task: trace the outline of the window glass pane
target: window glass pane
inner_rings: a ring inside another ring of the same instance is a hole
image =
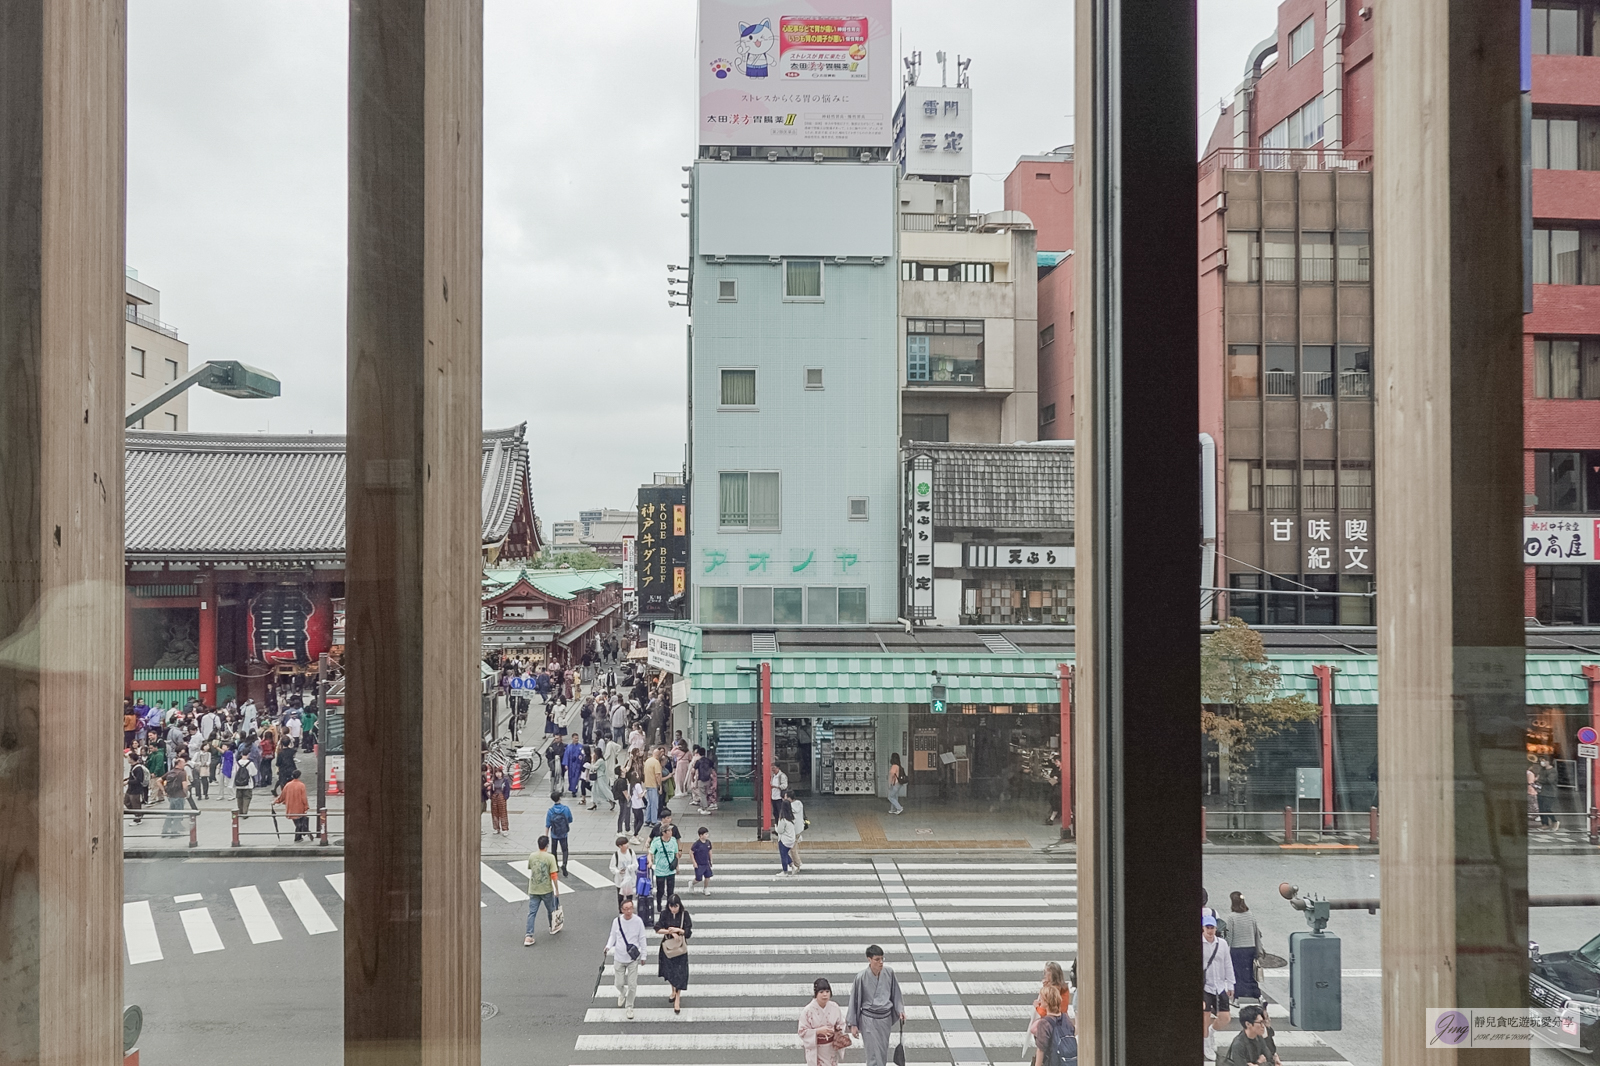
[[[1369,460],[1342,460],[1340,467],[1340,498],[1339,505],[1342,510],[1359,511],[1370,511],[1374,509],[1373,496],[1373,472]]]
[[[811,625],[831,625],[838,623],[837,598],[837,588],[833,586],[815,586],[807,588],[807,623]]]
[[[1324,134],[1322,112],[1322,97],[1316,96],[1301,109],[1301,140],[1299,147],[1310,148],[1322,141]]]
[[[1260,358],[1255,345],[1232,345],[1229,350],[1227,374],[1228,382],[1228,398],[1233,399],[1256,398],[1259,394],[1259,368]]]
[[[1579,26],[1578,11],[1574,8],[1550,8],[1548,14],[1548,41],[1546,54],[1555,55],[1579,55]]]
[[[1230,282],[1254,282],[1260,280],[1260,258],[1261,250],[1259,233],[1253,231],[1229,231],[1227,235],[1227,277]]]
[[[1258,509],[1259,503],[1260,465],[1258,461],[1246,460],[1229,460],[1227,494],[1228,510],[1232,512],[1244,512]]]
[[[1235,592],[1228,595],[1228,613],[1252,625],[1259,625],[1262,621],[1262,610],[1261,597],[1257,594],[1249,594]],[[1229,576],[1229,587],[1235,589],[1259,589],[1261,575],[1252,573],[1240,574],[1235,573]]]
[[[838,623],[843,624],[867,624],[867,590],[863,588],[839,588],[838,593]]]
[[[1333,395],[1333,348],[1329,346],[1318,346],[1306,345],[1302,351],[1302,395],[1309,397]]]
[[[1547,169],[1549,165],[1549,152],[1548,119],[1534,118],[1531,123],[1531,153],[1532,165],[1534,169]]]
[[[1315,39],[1314,20],[1309,18],[1293,30],[1290,39],[1290,61],[1291,65],[1308,55],[1314,46]]]
[[[1309,511],[1330,511],[1334,509],[1336,492],[1334,462],[1330,460],[1305,460],[1302,478],[1302,509]]]
[[[1302,268],[1302,280],[1308,282],[1327,282],[1333,280],[1333,235],[1329,232],[1303,232],[1301,240]]]
[[[1296,366],[1296,351],[1293,345],[1267,345],[1265,351],[1265,395],[1270,396],[1283,396],[1292,397],[1298,394],[1295,386]]]
[[[1333,625],[1337,623],[1337,597],[1306,596],[1302,598],[1303,625]],[[1338,579],[1336,575],[1328,574],[1309,574],[1302,577],[1301,582],[1312,589],[1331,592],[1337,590]]]
[[[1300,621],[1300,610],[1302,597],[1295,595],[1274,596],[1268,595],[1266,599],[1266,624],[1289,625],[1297,625]],[[1268,580],[1269,589],[1293,592],[1301,592],[1305,591],[1297,575],[1273,575]]]
[[[756,401],[756,371],[752,369],[723,369],[721,373],[721,390],[720,403],[724,406],[753,406]]]
[[[1545,229],[1534,229],[1533,234],[1533,284],[1550,284],[1550,232]]]
[[[1536,616],[1543,624],[1583,624],[1583,567],[1571,566],[1538,566],[1536,570]]]
[[[719,526],[746,526],[748,522],[748,475],[741,473],[732,473],[722,472],[720,477],[719,499],[720,503]]]
[[[1365,231],[1341,231],[1338,236],[1339,280],[1347,282],[1367,282],[1371,280],[1370,259],[1371,259],[1370,234]]]
[[[1551,501],[1548,510],[1571,513],[1582,511],[1581,488],[1581,454],[1576,452],[1551,452],[1549,463],[1550,468],[1549,479]]]
[[[1297,255],[1297,244],[1293,231],[1266,231],[1264,241],[1263,277],[1267,282],[1295,282],[1295,262]]]
[[[750,529],[777,530],[781,523],[781,507],[780,476],[777,472],[749,473],[748,480],[749,520],[748,525]]]
[[[907,381],[924,382],[929,380],[929,336],[910,334],[907,338]]]
[[[1339,360],[1339,392],[1342,397],[1371,397],[1372,364],[1370,347],[1364,346],[1345,345],[1340,347]]]
[[[1550,119],[1547,124],[1548,132],[1547,167],[1554,170],[1578,170],[1578,123],[1576,119]],[[1536,135],[1535,142],[1535,150],[1537,154],[1539,141]]]
[[[700,613],[702,624],[738,624],[738,588],[731,586],[702,586],[700,599],[701,605]]]
[[[1549,341],[1549,396],[1553,398],[1574,399],[1580,396],[1579,341],[1566,339]]]
[[[1535,397],[1540,398],[1548,398],[1550,394],[1550,385],[1549,364],[1550,344],[1549,340],[1536,340],[1534,348],[1535,376]]]
[[[1265,471],[1264,504],[1267,510],[1284,511],[1294,511],[1297,506],[1298,469],[1294,461],[1276,460],[1269,460]]]
[[[785,264],[785,296],[792,297],[818,298],[822,296],[822,264],[820,260],[787,260]]]
[[[1600,339],[1587,339],[1581,342],[1582,362],[1582,395],[1584,399],[1600,399]]]
[[[802,592],[800,588],[791,587],[789,588],[774,588],[773,593],[773,623],[779,625],[802,625]]]
[[[1373,599],[1364,597],[1340,596],[1338,606],[1338,625],[1373,625]],[[1358,575],[1342,575],[1339,580],[1339,591],[1346,593],[1356,593],[1369,594],[1373,587],[1373,577]]]
[[[1580,239],[1578,230],[1551,230],[1550,235],[1550,283],[1561,285],[1574,285],[1582,283],[1582,277],[1580,259]]]
[[[746,625],[760,625],[771,624],[773,620],[773,590],[769,587],[760,587],[752,586],[741,589],[742,607],[742,623]]]
[[[944,442],[949,441],[949,416],[942,414],[904,414],[902,418],[904,438],[909,441]]]

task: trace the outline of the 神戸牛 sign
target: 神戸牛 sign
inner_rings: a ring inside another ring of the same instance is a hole
[[[646,486],[638,489],[638,538],[634,547],[635,582],[638,590],[638,616],[644,619],[682,617],[683,598],[686,594],[689,545],[687,526],[687,489],[683,486]]]
[[[699,11],[699,143],[707,145],[783,146],[796,145],[888,146],[891,142],[890,97],[898,79],[891,34],[891,0],[851,0],[848,14],[834,14],[831,7],[801,0],[780,5],[744,0],[701,0]]]

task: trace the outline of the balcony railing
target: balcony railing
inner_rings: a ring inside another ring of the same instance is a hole
[[[1364,370],[1344,370],[1339,373],[1340,385],[1340,395],[1346,397],[1371,397],[1371,373]]]
[[[1303,484],[1302,489],[1302,509],[1308,511],[1330,511],[1335,510],[1336,486],[1329,484]]]
[[[1333,396],[1333,373],[1329,372],[1302,372],[1302,396]]]
[[[1304,149],[1223,148],[1205,157],[1199,164],[1200,178],[1206,178],[1218,169],[1248,170],[1261,169],[1304,170],[1371,170],[1372,160],[1370,151],[1350,151],[1317,147]]]
[[[1371,282],[1370,258],[1359,258],[1341,257],[1339,261],[1339,281],[1344,282]]]
[[[1295,258],[1291,256],[1268,256],[1263,259],[1263,277],[1266,282],[1283,282],[1292,283],[1296,280],[1295,273]]]
[[[1374,506],[1373,495],[1373,486],[1369,485],[1351,484],[1346,483],[1340,486],[1339,497],[1341,511],[1372,511]]]
[[[901,227],[903,232],[970,231],[976,230],[982,222],[982,216],[973,214],[934,213],[920,212],[901,212]]]
[[[1324,257],[1303,256],[1301,262],[1302,280],[1308,282],[1329,282],[1333,280],[1333,259]]]
[[[1268,511],[1292,511],[1296,509],[1298,487],[1293,484],[1273,484],[1264,486],[1265,507]]]
[[[1291,397],[1296,395],[1294,371],[1279,371],[1269,370],[1264,373],[1265,383],[1265,394],[1269,396],[1282,396]]]
[[[125,317],[127,321],[136,324],[174,339],[178,339],[178,333],[175,327],[140,314],[135,309],[135,304],[125,304]]]

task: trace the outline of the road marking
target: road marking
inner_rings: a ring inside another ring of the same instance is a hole
[[[675,1014],[670,1007],[638,1007],[634,1021],[641,1024],[733,1023],[748,1022],[793,1022],[798,1013],[789,1003],[775,1006],[711,1007],[686,1007],[681,1014]],[[615,1024],[628,1022],[625,1010],[613,1006],[608,1008],[591,1008],[586,1013],[583,1024]],[[907,1005],[906,1012],[908,1021],[933,1021],[933,1009],[927,1006]],[[761,985],[761,989],[764,993],[767,986]],[[1026,1007],[1018,1009],[1032,1011]]]
[[[320,903],[302,879],[279,881],[281,888],[308,933],[312,935],[336,931],[336,926]]]
[[[163,956],[155,927],[149,901],[138,901],[124,904],[124,930],[130,965],[162,960]]]
[[[203,899],[203,894],[199,893],[191,893],[173,897],[173,902],[176,904],[199,902]]]
[[[795,999],[802,1002],[814,993],[811,982],[797,983],[703,983],[698,981],[682,992],[682,998],[744,998],[753,994],[778,999]],[[614,984],[601,983],[596,989],[594,998],[598,1000],[615,999]],[[902,993],[909,996],[921,996],[923,992],[920,982],[901,980]],[[832,1000],[843,1005],[848,1001],[848,992],[843,992]],[[1029,983],[1029,991],[1038,992],[1038,983]],[[790,1015],[795,1016],[791,1009]]]
[[[614,882],[608,877],[602,875],[577,861],[570,861],[568,869],[592,888],[614,888]]]
[[[961,995],[1023,995],[1039,992],[1040,981],[1008,981],[970,982],[962,981],[958,987]]]
[[[325,875],[330,885],[337,894],[341,900],[345,900],[345,873],[341,872],[339,873]]]
[[[847,950],[836,946],[812,943],[794,944],[699,944],[703,934],[696,930],[693,952],[698,956],[819,956],[846,954]],[[986,953],[1009,954],[1055,951],[1070,953],[1077,949],[1074,943],[1041,943],[1036,941],[1023,943],[1002,943],[990,942],[953,945],[943,942],[939,947],[940,953]],[[891,958],[910,953],[892,945],[887,948],[887,957]],[[897,941],[901,938],[897,932],[892,938]]]
[[[527,894],[501,875],[490,868],[486,863],[480,862],[480,882],[508,902],[526,902]]]
[[[194,908],[179,912],[183,924],[191,946],[192,953],[197,954],[223,950],[224,946],[207,908]]]
[[[748,939],[759,938],[763,941],[797,939],[809,941],[816,939],[817,931],[809,928],[775,929],[770,930],[738,927],[695,929],[694,937],[697,942],[703,939]],[[901,937],[896,927],[829,927],[829,935],[846,939],[861,939],[867,943],[874,941],[898,941]],[[1036,933],[1038,929],[1026,929],[1018,932]]]
[[[653,1053],[667,1050],[690,1051],[755,1051],[772,1050],[797,1052],[798,1038],[794,1032],[787,1029],[777,1033],[672,1033],[579,1035],[574,1050],[580,1052],[609,1051],[641,1051]],[[937,1031],[929,1032],[914,1031],[903,1034],[906,1048],[945,1048],[943,1035]]]
[[[257,886],[245,886],[231,889],[231,894],[253,944],[282,940],[282,935],[267,908]]]

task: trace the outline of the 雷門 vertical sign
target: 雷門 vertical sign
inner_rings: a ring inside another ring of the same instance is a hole
[[[918,455],[911,459],[908,470],[907,495],[906,553],[909,578],[907,600],[911,619],[926,619],[934,617],[933,514],[934,489],[933,482],[933,459],[926,455]]]

